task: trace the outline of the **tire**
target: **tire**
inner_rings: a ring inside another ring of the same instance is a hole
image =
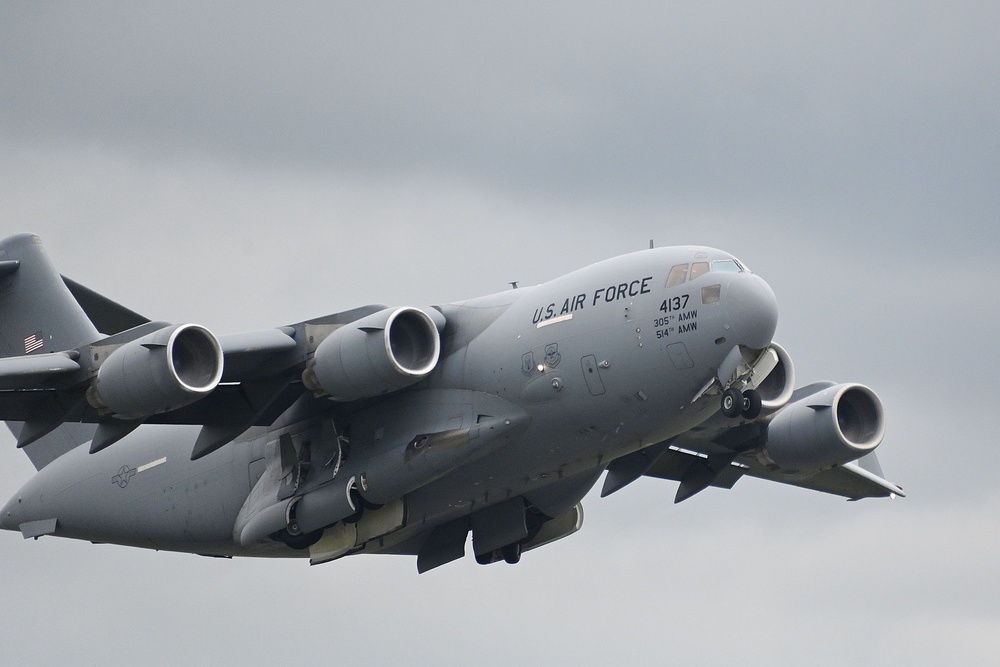
[[[497,562],[501,557],[500,550],[495,550],[481,554],[476,554],[475,557],[477,563],[481,565],[488,565]]]
[[[760,416],[762,408],[762,398],[759,392],[755,390],[748,390],[743,393],[742,412],[742,417],[748,420],[753,420]]]
[[[307,549],[318,541],[322,537],[323,529],[319,529],[310,533],[303,533],[295,535],[290,534],[287,530],[282,530],[272,535],[272,538],[283,543],[290,548],[296,550],[302,550]]]
[[[724,415],[729,418],[736,418],[742,413],[744,400],[743,395],[740,391],[734,388],[729,388],[723,392],[721,400],[721,410]]]

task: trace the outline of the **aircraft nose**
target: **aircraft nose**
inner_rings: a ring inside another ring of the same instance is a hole
[[[769,285],[756,275],[747,273],[741,275],[730,283],[726,301],[732,329],[738,343],[753,349],[762,349],[771,344],[776,327],[778,313],[776,298]]]

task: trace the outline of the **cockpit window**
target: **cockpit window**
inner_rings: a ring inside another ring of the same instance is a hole
[[[739,272],[743,270],[741,266],[733,259],[726,259],[724,260],[717,260],[712,262],[711,270],[719,272]]]
[[[674,265],[669,272],[665,287],[670,288],[683,284],[689,280],[693,281],[708,272],[742,272],[746,271],[744,266],[734,259],[725,259],[720,260],[696,262],[690,265],[690,273],[688,264],[682,264]]]
[[[710,266],[708,262],[697,262],[692,264],[690,274],[690,280],[694,280],[706,273],[710,270]]]
[[[670,271],[665,286],[667,288],[673,287],[684,283],[687,279],[688,265],[687,263],[673,266]]]

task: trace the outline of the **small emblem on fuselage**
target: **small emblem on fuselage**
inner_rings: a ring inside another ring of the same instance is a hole
[[[41,330],[25,337],[24,341],[25,347],[25,355],[30,354],[44,347],[44,340]]]
[[[112,483],[117,485],[121,488],[125,488],[128,484],[131,477],[137,473],[137,470],[126,465],[123,465],[115,476],[112,477]]]
[[[521,370],[524,375],[530,377],[534,371],[534,364],[533,353],[530,351],[522,355],[522,368]]]
[[[545,346],[545,365],[550,368],[554,368],[558,366],[561,360],[561,356],[558,350],[558,343],[553,343]]]

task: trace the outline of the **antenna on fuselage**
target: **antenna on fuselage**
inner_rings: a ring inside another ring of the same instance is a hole
[[[654,240],[652,239],[650,239],[649,244],[649,249],[654,249]]]

